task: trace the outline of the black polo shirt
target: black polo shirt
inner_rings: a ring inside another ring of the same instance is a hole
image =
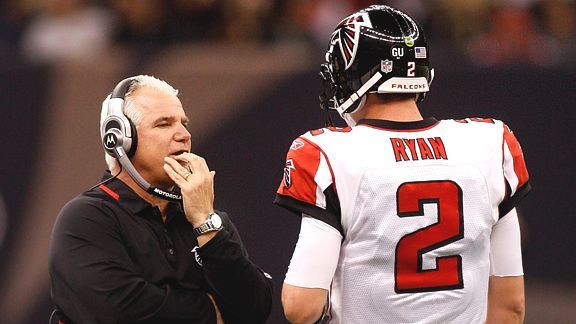
[[[263,323],[269,315],[272,295],[272,283],[269,277],[249,260],[239,235],[226,213],[219,212],[223,220],[223,229],[200,249],[191,224],[187,222],[180,203],[172,202],[168,205],[166,222],[162,221],[160,210],[141,198],[120,180],[114,179],[82,194],[66,204],[60,213],[54,227],[50,245],[49,264],[52,298],[57,308],[61,310],[70,321],[76,323],[215,323],[215,312],[207,293],[214,297],[226,323]]]

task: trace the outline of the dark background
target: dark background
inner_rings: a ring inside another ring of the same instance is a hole
[[[180,90],[182,102],[191,119],[193,151],[205,157],[211,169],[216,170],[216,208],[228,211],[240,231],[253,261],[272,275],[276,285],[274,310],[268,323],[284,323],[279,297],[282,283],[299,230],[299,219],[271,203],[282,176],[285,155],[292,139],[310,129],[323,127],[325,117],[318,107],[319,81],[316,74],[327,36],[301,24],[317,16],[302,14],[319,9],[306,0],[298,2],[305,10],[289,1],[275,1],[267,15],[261,14],[252,32],[237,28],[228,10],[216,7],[190,9],[188,17],[209,11],[217,23],[172,17],[172,22],[189,24],[178,29],[173,24],[157,25],[156,33],[142,34],[122,23],[99,54],[88,58],[40,59],[23,50],[21,44],[35,17],[40,16],[41,8],[28,12],[17,6],[0,12],[0,110],[0,136],[3,157],[0,161],[0,192],[6,209],[0,216],[0,323],[46,323],[52,307],[49,296],[46,256],[51,228],[59,209],[66,201],[97,182],[105,165],[98,137],[98,121],[101,101],[119,79],[132,74],[151,74],[166,80]],[[484,24],[474,32],[461,32],[461,25],[449,23],[450,12],[440,4],[417,6],[420,1],[404,1],[416,12],[426,8],[422,21],[431,32],[431,53],[436,75],[431,91],[421,106],[424,115],[440,118],[490,117],[502,119],[511,127],[522,146],[533,189],[519,208],[522,229],[527,302],[526,323],[567,323],[573,319],[576,296],[576,259],[574,255],[576,219],[572,206],[576,196],[574,184],[575,139],[576,65],[573,58],[574,24],[570,25],[568,36],[559,36],[546,29],[543,18],[550,1],[535,1],[538,5],[528,8],[515,8],[515,13],[526,11],[539,23],[533,32],[522,19],[509,13],[503,21],[514,22],[504,41],[495,35],[484,49],[501,49],[516,36],[514,26],[520,26],[521,34],[545,35],[548,41],[535,42],[539,58],[527,55],[534,47],[515,42],[517,51],[498,60],[488,61],[486,52],[476,52],[468,45],[482,33],[491,35],[492,26]],[[107,1],[77,1],[103,8],[112,8]],[[564,46],[548,47],[551,39]],[[349,1],[350,9],[363,1]],[[290,17],[291,23],[275,24]],[[488,8],[493,18],[497,8]],[[573,14],[574,5],[564,9]]]

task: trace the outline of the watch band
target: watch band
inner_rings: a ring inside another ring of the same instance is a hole
[[[207,219],[200,225],[199,226],[194,228],[193,230],[196,236],[197,236],[210,232],[219,230],[222,226],[221,220],[219,223],[219,227],[215,225],[212,219],[213,217],[217,217],[220,218],[220,216],[216,213],[213,212],[209,214]]]

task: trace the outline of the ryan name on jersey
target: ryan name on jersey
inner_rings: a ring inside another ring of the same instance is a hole
[[[448,159],[446,149],[441,137],[432,137],[428,138],[390,138],[390,140],[396,161],[397,162],[407,161],[428,160]]]

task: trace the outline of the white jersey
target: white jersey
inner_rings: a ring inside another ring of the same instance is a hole
[[[352,128],[328,128],[309,132],[294,140],[287,156],[284,178],[278,190],[275,202],[299,214],[304,213],[323,221],[340,231],[343,237],[338,263],[330,294],[330,323],[483,323],[486,317],[488,281],[490,269],[490,234],[499,217],[506,215],[530,189],[527,173],[520,145],[508,127],[500,121],[491,119],[437,120],[429,118],[422,121],[403,123],[378,120],[364,120]]]

